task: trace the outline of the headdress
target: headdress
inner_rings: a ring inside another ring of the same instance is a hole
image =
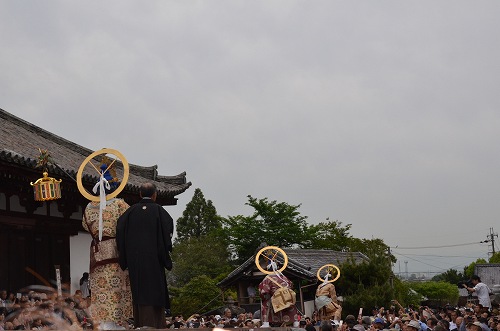
[[[103,220],[102,218],[103,212],[106,206],[106,195],[111,192],[115,190],[118,186],[118,179],[116,176],[116,171],[114,165],[115,160],[111,161],[105,154],[101,159],[100,172],[100,176],[98,182],[94,186],[92,190],[94,194],[98,194],[100,199],[99,210],[100,210],[99,217],[99,240],[102,240],[103,224]],[[112,175],[114,172],[114,176]]]
[[[99,240],[102,240],[102,232],[103,224],[102,215],[106,205],[106,200],[109,200],[117,196],[123,189],[127,183],[129,172],[129,166],[127,161],[123,155],[116,150],[104,148],[93,153],[86,158],[80,166],[77,175],[77,185],[80,193],[90,200],[100,202],[99,225]],[[98,196],[93,196],[86,191],[82,183],[82,177],[84,168],[87,163],[91,164],[94,169],[98,172],[99,178],[98,182],[94,186],[92,191],[96,194],[99,192]],[[118,157],[121,161],[123,165],[123,178],[121,183],[116,175],[115,164],[116,159],[112,160],[105,155],[107,154],[112,154]],[[92,162],[92,158],[102,154],[99,170]]]

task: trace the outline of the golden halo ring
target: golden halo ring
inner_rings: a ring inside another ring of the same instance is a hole
[[[274,271],[270,271],[263,268],[262,267],[260,263],[260,256],[264,254],[267,251],[271,251],[275,255],[271,258],[270,258],[266,255],[263,256],[266,258],[272,261],[276,260],[276,257],[279,252],[282,256],[284,261],[283,262],[283,266],[277,271],[281,272],[285,269],[288,263],[288,258],[286,254],[283,249],[280,248],[275,246],[267,246],[261,249],[260,249],[255,258],[255,263],[259,270],[265,274],[274,274]]]
[[[127,183],[129,175],[129,166],[128,162],[124,156],[118,150],[108,148],[104,148],[91,154],[83,161],[78,170],[77,175],[77,185],[78,189],[83,196],[89,200],[99,202],[101,197],[95,196],[87,192],[82,183],[82,177],[85,166],[88,163],[95,157],[102,154],[110,154],[114,155],[120,159],[123,165],[123,178],[120,184],[116,190],[110,194],[106,195],[106,201],[114,198],[123,190]]]
[[[326,281],[322,278],[321,277],[321,271],[326,268],[328,268],[327,271],[328,269],[327,273],[330,273],[331,270],[334,269],[337,271],[337,274],[335,278],[328,281],[328,283],[334,282],[339,279],[340,275],[340,270],[336,265],[332,264],[326,264],[317,270],[317,278],[322,282]]]

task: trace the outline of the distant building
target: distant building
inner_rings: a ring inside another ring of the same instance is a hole
[[[359,252],[342,252],[330,250],[300,249],[285,249],[284,250],[288,257],[288,264],[283,274],[293,282],[297,296],[297,306],[300,310],[310,317],[314,307],[314,300],[316,288],[319,282],[317,278],[317,270],[326,264],[334,264],[339,266],[349,260],[353,260],[356,263],[361,263],[365,261],[369,261],[368,257]],[[249,285],[257,286],[264,279],[265,274],[260,271],[255,264],[255,254],[231,272],[228,276],[218,283],[219,288],[225,289],[234,286],[237,290],[237,298],[236,303],[247,311],[254,312],[260,308],[260,303],[250,303],[247,293],[247,289]]]
[[[474,273],[480,277],[481,281],[487,285],[491,290],[496,285],[500,285],[500,264],[490,263],[492,264],[476,264]]]

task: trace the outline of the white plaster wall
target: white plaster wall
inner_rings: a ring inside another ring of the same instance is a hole
[[[79,282],[84,272],[89,272],[90,246],[92,240],[90,235],[86,232],[81,232],[76,236],[70,237],[70,261],[71,291],[71,295],[79,288]]]
[[[311,317],[313,313],[315,308],[315,304],[314,300],[310,300],[312,301],[305,301],[304,304],[304,312],[303,312],[305,316],[310,317]]]

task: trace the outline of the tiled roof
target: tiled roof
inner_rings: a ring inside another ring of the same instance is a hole
[[[300,249],[284,249],[289,259],[303,266],[314,273],[315,277],[318,269],[326,264],[335,264],[337,266],[346,262],[350,259],[353,259],[355,263],[361,263],[370,259],[360,252],[344,252],[329,250]]]
[[[82,161],[94,151],[74,143],[38,127],[9,113],[4,110],[0,109],[0,161],[35,170],[39,153],[38,148],[44,149],[49,151],[53,160],[60,168],[52,166],[48,166],[49,176],[65,176],[65,172],[74,178]],[[156,165],[147,167],[130,164],[129,179],[125,190],[134,192],[138,190],[141,184],[145,182],[154,182],[158,189],[158,195],[162,197],[173,197],[182,193],[191,186],[191,182],[186,182],[186,172],[173,176],[164,176],[158,175]],[[96,174],[90,173],[84,173],[84,182],[96,183],[98,179]]]
[[[330,250],[298,249],[284,249],[288,259],[288,264],[286,268],[283,272],[286,276],[291,275],[304,279],[315,281],[317,270],[325,264],[334,264],[338,266],[352,258],[355,263],[361,263],[370,259],[360,252],[342,252]],[[242,277],[247,276],[258,270],[255,264],[255,254],[235,269],[224,279],[217,284],[222,287],[230,286]]]

